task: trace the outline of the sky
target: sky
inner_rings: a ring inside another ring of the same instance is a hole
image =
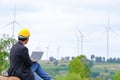
[[[30,53],[35,50],[39,50],[44,52],[42,59],[47,59],[52,56],[58,59],[62,57],[71,56],[69,57],[77,56],[81,54],[82,54],[86,55],[88,59],[93,54],[96,56],[107,57],[107,28],[109,31],[109,57],[119,57],[120,55],[120,5],[120,1],[118,0],[0,0],[0,35],[5,34],[13,35],[13,32],[14,32],[14,37],[17,39],[17,34],[20,29],[24,27],[26,27],[30,30],[31,34],[29,43],[26,45],[29,49]],[[83,47],[81,50],[81,33],[83,36],[83,40],[82,45],[83,43]],[[13,31],[13,21],[15,21],[14,30],[15,31]],[[15,19],[14,16],[14,11],[15,13]],[[79,46],[78,48],[78,44],[79,42]],[[15,6],[16,3],[16,8]],[[79,54],[78,52],[79,49]],[[82,49],[82,53],[81,52]]]

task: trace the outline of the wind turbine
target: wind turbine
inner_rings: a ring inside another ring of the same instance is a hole
[[[77,40],[77,49],[78,47],[77,51],[79,56],[79,45],[80,47],[79,43],[80,39],[81,39],[81,55],[83,52],[83,37],[84,37],[82,32],[80,31],[78,27],[76,27],[77,31],[75,31],[76,36]],[[79,34],[78,36],[77,32],[78,30]]]
[[[79,38],[77,32],[76,34],[76,30],[75,33],[77,40],[77,52],[79,56]]]
[[[13,20],[7,24],[2,27],[4,27],[8,26],[12,24],[13,25],[12,28],[12,37],[14,38],[15,25],[16,23],[17,25],[22,27],[22,25],[17,22],[16,19],[16,0],[15,0],[14,5],[13,18]]]
[[[81,39],[81,54],[83,54],[83,37],[84,37],[82,32],[80,31],[78,27],[77,28],[77,29],[80,35]]]
[[[59,59],[60,48],[60,44],[57,48],[57,59]]]
[[[111,28],[110,25],[110,13],[108,8],[108,19],[107,17],[108,21],[107,19],[108,23],[108,26],[106,28],[107,34],[106,38],[107,36],[107,45],[106,43],[107,47],[107,60],[109,57],[109,32]]]
[[[49,60],[49,52],[48,54],[49,50],[49,45],[46,47],[47,51],[47,60]]]

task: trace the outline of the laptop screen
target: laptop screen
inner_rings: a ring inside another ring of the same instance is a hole
[[[35,60],[35,61],[39,61],[42,57],[43,53],[42,51],[33,51],[31,55],[31,58]]]

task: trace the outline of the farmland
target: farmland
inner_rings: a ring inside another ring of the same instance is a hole
[[[110,77],[108,78],[112,77],[112,74],[113,76],[115,72],[119,70],[120,70],[120,64],[118,63],[109,63],[105,62],[99,63],[94,62],[94,66],[91,68],[89,69],[91,69],[91,73],[94,74],[94,76],[90,76],[94,78],[95,77],[101,77],[105,78],[106,77]],[[56,65],[52,62],[45,60],[47,61],[43,60],[41,61],[40,62],[41,66],[43,67],[46,72],[47,70],[47,73],[51,75],[53,77],[58,76],[56,75],[65,76],[66,75],[68,71],[68,67],[69,61],[63,61],[59,60],[57,65]],[[96,73],[99,75],[95,75]]]

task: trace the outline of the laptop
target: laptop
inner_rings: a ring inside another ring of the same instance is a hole
[[[31,55],[31,57],[34,61],[35,62],[39,61],[42,57],[43,56],[43,52],[41,51],[33,51]]]

